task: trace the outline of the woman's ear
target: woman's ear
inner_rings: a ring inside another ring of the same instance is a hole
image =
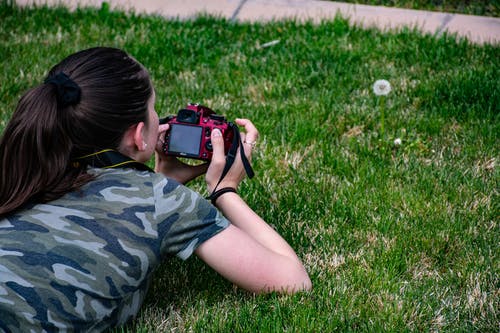
[[[144,127],[145,125],[143,121],[134,125],[130,126],[124,134],[122,141],[120,145],[120,152],[132,157],[135,153],[146,150],[147,145],[144,139]]]
[[[144,134],[145,126],[145,122],[141,122],[136,125],[135,129],[134,138],[134,143],[136,147],[136,149],[140,151],[144,151],[147,147],[147,142],[146,144]]]

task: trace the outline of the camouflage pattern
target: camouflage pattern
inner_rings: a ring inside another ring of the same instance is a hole
[[[217,210],[198,194],[174,181],[157,174],[129,169],[91,169],[98,175],[96,179],[82,188],[48,204],[38,204],[0,220],[0,331],[11,332],[47,331],[99,331],[122,324],[137,314],[144,298],[152,272],[166,256],[176,255],[182,259],[188,258],[199,245],[228,226],[228,222]]]

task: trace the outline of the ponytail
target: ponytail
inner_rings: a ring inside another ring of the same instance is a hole
[[[66,108],[58,107],[57,87],[46,83],[27,92],[21,99],[11,120],[7,126],[0,141],[0,216],[17,209],[28,201],[46,202],[59,197],[70,189],[75,189],[90,179],[81,169],[70,169],[72,144],[63,125],[65,117],[64,112]]]

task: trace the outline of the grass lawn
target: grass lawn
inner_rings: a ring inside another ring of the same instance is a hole
[[[269,295],[257,296],[236,289],[197,259],[169,261],[156,272],[151,291],[137,320],[122,330],[127,332],[176,331],[231,332],[346,332],[409,331],[498,332],[500,320],[499,186],[500,132],[500,46],[477,46],[447,35],[437,37],[410,30],[388,33],[356,28],[340,18],[317,25],[290,21],[261,24],[242,24],[205,16],[187,23],[99,10],[19,9],[0,2],[0,133],[8,120],[22,92],[41,82],[50,67],[74,51],[97,45],[122,47],[149,68],[158,94],[156,108],[161,115],[173,114],[188,102],[200,102],[233,119],[240,116],[252,119],[261,133],[254,165],[257,177],[242,184],[241,195],[291,243],[305,263],[314,284],[313,291],[292,296]],[[372,85],[378,78],[390,81],[393,90],[383,99],[374,95]],[[190,185],[205,193],[201,180]],[[380,118],[382,107],[385,115],[383,136]]]

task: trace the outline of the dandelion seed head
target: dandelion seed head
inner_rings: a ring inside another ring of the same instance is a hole
[[[400,138],[396,138],[394,141],[394,145],[396,146],[400,146],[402,144],[402,140]]]
[[[373,92],[378,96],[384,96],[389,94],[391,90],[391,86],[389,82],[386,80],[381,79],[376,81],[373,86]]]

